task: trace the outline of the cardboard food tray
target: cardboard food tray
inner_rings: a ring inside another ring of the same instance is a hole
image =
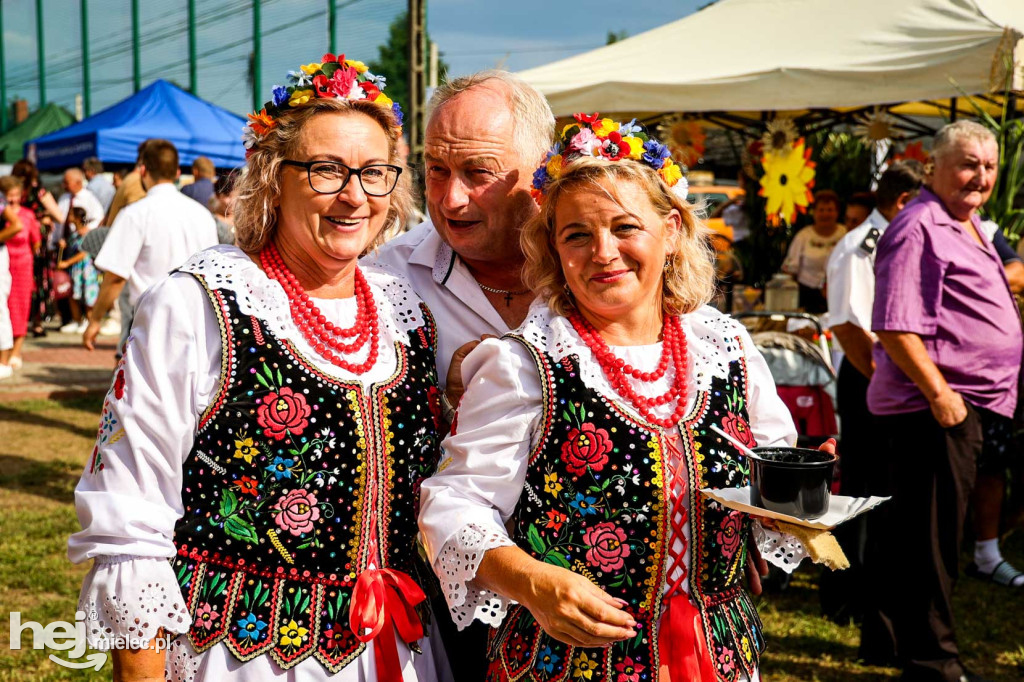
[[[889,499],[889,497],[853,497],[831,494],[828,511],[823,515],[813,520],[804,519],[773,511],[756,506],[751,501],[751,488],[749,487],[716,489],[709,488],[703,489],[700,492],[728,508],[757,516],[779,520],[813,529],[829,530],[871,509]]]

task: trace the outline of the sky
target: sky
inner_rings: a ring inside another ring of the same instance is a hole
[[[428,31],[455,76],[495,67],[516,71],[552,62],[604,45],[609,30],[635,35],[690,14],[709,0],[590,0],[585,3],[560,3],[565,9],[552,10],[553,0],[428,0]],[[252,91],[248,74],[253,31],[252,0],[197,0],[198,95],[241,115],[252,109]],[[262,99],[269,99],[270,88],[300,64],[319,59],[328,46],[326,11],[328,0],[262,0]],[[87,0],[93,114],[132,94],[131,14],[129,0]],[[187,0],[140,0],[142,86],[162,77],[188,88]],[[80,0],[42,0],[47,99],[74,111],[75,95],[82,92]],[[35,0],[1,0],[3,25],[2,42],[8,98],[24,97],[34,112],[39,102]],[[335,0],[339,13],[339,51],[369,62],[387,37],[388,25],[406,7],[406,0]],[[680,46],[680,59],[684,58],[686,46]]]

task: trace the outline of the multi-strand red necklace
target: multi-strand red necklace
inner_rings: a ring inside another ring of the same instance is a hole
[[[650,422],[664,428],[674,427],[683,416],[686,408],[687,360],[687,343],[679,316],[667,317],[663,326],[662,339],[662,354],[657,367],[651,372],[643,372],[627,364],[615,355],[591,324],[575,310],[569,314],[569,320],[584,342],[590,349],[611,385],[621,396],[625,397],[642,416]],[[676,371],[672,384],[664,394],[649,398],[638,394],[629,382],[629,377],[644,382],[655,382],[664,376],[671,362]],[[676,401],[676,407],[670,417],[663,419],[654,415],[653,408]]]
[[[268,242],[260,252],[260,260],[266,274],[281,284],[288,298],[292,318],[304,338],[319,354],[352,374],[363,374],[373,367],[378,357],[379,326],[376,306],[369,286],[360,269],[356,267],[354,287],[357,311],[355,322],[352,327],[346,329],[335,326],[322,313],[305,292],[298,280],[285,263],[273,242]],[[369,348],[366,360],[357,364],[349,361],[334,352],[346,354],[357,352],[368,344]]]

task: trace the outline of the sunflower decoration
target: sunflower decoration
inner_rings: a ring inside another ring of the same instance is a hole
[[[795,122],[792,118],[780,117],[774,119],[766,124],[766,130],[761,138],[762,152],[767,153],[788,153],[799,136]]]
[[[690,168],[698,164],[706,151],[706,133],[698,121],[685,119],[678,114],[669,118],[663,123],[659,125],[658,131],[661,138],[678,164]]]
[[[805,213],[812,199],[812,189],[814,185],[815,163],[810,160],[812,150],[806,146],[803,138],[796,138],[789,147],[778,151],[769,150],[766,146],[760,162],[765,171],[760,181],[759,195],[766,198],[766,220],[771,227],[778,227],[783,223],[791,224],[796,221],[797,213]]]
[[[880,107],[874,107],[871,114],[863,115],[859,124],[854,127],[855,132],[863,143],[875,149],[890,142],[899,135],[894,127],[895,119]]]

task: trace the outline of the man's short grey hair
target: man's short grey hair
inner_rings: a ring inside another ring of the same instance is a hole
[[[980,123],[968,120],[962,120],[944,126],[935,136],[932,149],[932,157],[937,160],[947,155],[957,147],[961,142],[966,140],[984,143],[991,141],[997,142],[996,138],[992,131]]]
[[[96,157],[89,157],[82,162],[82,166],[85,171],[96,173],[102,173],[104,169],[102,161]]]
[[[428,122],[442,106],[463,92],[495,81],[504,87],[511,110],[513,123],[513,145],[524,161],[539,165],[553,142],[555,126],[555,118],[545,98],[540,92],[517,76],[503,70],[486,70],[445,82],[436,89],[428,104]]]
[[[76,167],[71,167],[66,170],[65,174],[68,178],[84,182],[86,178],[85,177],[83,172],[80,168]]]

